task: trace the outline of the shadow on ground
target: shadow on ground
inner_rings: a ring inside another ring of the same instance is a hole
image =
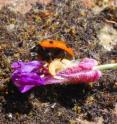
[[[88,92],[90,89],[89,85],[84,84],[74,85],[57,85],[51,86],[53,85],[41,87],[37,87],[27,93],[23,94],[22,94],[17,90],[15,86],[14,86],[10,83],[8,86],[8,92],[5,96],[5,100],[6,100],[5,104],[3,104],[3,108],[4,108],[6,113],[12,112],[10,113],[16,113],[16,112],[24,114],[25,113],[29,113],[31,111],[32,107],[30,96],[33,94],[33,97],[37,99],[42,102],[52,103],[55,102],[67,108],[71,108],[75,105],[74,104],[78,102],[82,104],[83,100],[85,100],[87,98]]]

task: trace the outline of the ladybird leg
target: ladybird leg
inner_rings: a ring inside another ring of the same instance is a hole
[[[48,56],[50,60],[51,62],[52,60],[52,53],[50,52],[48,52]]]
[[[38,49],[38,46],[33,46],[30,50],[31,56],[34,57],[38,55],[38,51],[37,53]]]
[[[68,54],[64,51],[62,51],[62,56],[61,54],[60,61],[62,61],[67,55]]]

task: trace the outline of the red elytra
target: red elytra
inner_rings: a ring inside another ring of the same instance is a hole
[[[55,48],[60,49],[66,52],[73,57],[75,56],[72,48],[68,46],[65,42],[57,40],[46,39],[48,40],[43,40],[39,42],[38,42],[41,47],[44,48],[45,48],[49,49],[47,48],[54,49],[52,48],[57,49]]]

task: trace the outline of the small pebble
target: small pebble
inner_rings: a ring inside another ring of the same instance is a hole
[[[11,25],[7,25],[6,29],[7,27],[7,31],[12,32],[14,30],[15,26],[14,24],[9,24]]]
[[[56,104],[55,102],[51,107],[53,110],[55,108]]]
[[[13,117],[12,113],[9,113],[9,115],[8,113],[6,117],[11,120]]]

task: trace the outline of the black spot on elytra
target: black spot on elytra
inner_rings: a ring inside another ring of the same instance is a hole
[[[50,44],[53,44],[53,41],[49,41]]]

